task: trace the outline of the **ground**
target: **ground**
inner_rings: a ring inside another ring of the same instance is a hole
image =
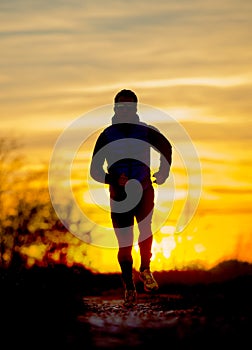
[[[200,297],[178,294],[158,294],[152,295],[140,294],[138,297],[138,302],[136,306],[132,308],[125,308],[123,305],[123,298],[112,296],[90,296],[83,299],[86,309],[84,314],[79,316],[79,322],[88,326],[91,348],[98,349],[143,349],[147,347],[154,347],[162,344],[165,349],[174,344],[181,349],[196,349],[208,346],[212,346],[236,344],[242,345],[248,341],[249,334],[252,323],[251,314],[244,309],[238,309],[231,303],[223,303],[225,296],[221,292],[214,295]]]
[[[84,302],[86,306],[86,311],[84,315],[79,316],[79,321],[89,325],[90,333],[92,344],[95,348],[105,348],[109,349],[116,348],[139,348],[156,343],[159,344],[161,340],[168,342],[174,341],[176,337],[180,338],[181,343],[187,332],[191,332],[190,327],[194,321],[194,332],[198,326],[203,326],[205,319],[202,314],[202,310],[197,306],[186,307],[178,304],[183,304],[183,299],[180,295],[159,294],[151,295],[139,294],[137,305],[131,308],[125,308],[123,304],[123,298],[111,296],[89,297],[85,297]]]
[[[207,281],[201,272],[195,275],[188,271],[182,274],[182,282],[175,279],[174,274],[155,276],[160,283],[160,290],[154,294],[145,293],[141,284],[136,283],[138,294],[138,302],[135,307],[127,309],[123,306],[123,292],[119,275],[95,275],[88,271],[78,267],[70,269],[65,266],[54,266],[45,268],[35,267],[29,270],[16,268],[0,270],[1,314],[1,341],[7,349],[16,346],[32,349],[36,347],[50,349],[82,349],[86,350],[119,349],[142,349],[159,347],[166,348],[174,347],[178,349],[196,349],[209,347],[226,348],[230,345],[246,349],[250,341],[252,330],[252,274],[246,270],[245,274],[239,269],[239,274],[230,276],[224,280],[219,278],[211,279],[208,274]]]

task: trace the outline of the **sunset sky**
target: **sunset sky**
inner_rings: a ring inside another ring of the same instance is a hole
[[[251,223],[252,205],[252,117],[252,2],[248,0],[213,0],[209,2],[197,0],[118,1],[78,0],[30,1],[0,0],[0,36],[1,44],[0,67],[0,108],[1,122],[0,137],[14,136],[22,141],[28,162],[33,166],[48,166],[57,138],[73,121],[95,109],[112,104],[115,94],[122,88],[135,90],[141,104],[152,106],[172,117],[188,134],[198,153],[202,171],[202,191],[200,201],[189,230],[174,239],[167,223],[162,230],[169,251],[167,257],[173,251],[173,260],[181,254],[179,245],[184,239],[183,262],[202,259],[207,266],[226,258],[236,258],[252,262],[252,227]],[[162,262],[156,260],[156,268],[163,268]],[[174,179],[180,173],[174,166]]]

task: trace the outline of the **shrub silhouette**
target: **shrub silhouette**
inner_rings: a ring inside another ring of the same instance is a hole
[[[16,140],[5,138],[0,138],[0,209],[1,213],[0,220],[0,267],[17,267],[25,264],[24,257],[21,256],[20,251],[22,246],[28,246],[37,242],[42,242],[46,245],[48,250],[55,250],[63,248],[61,243],[50,242],[48,237],[44,234],[49,231],[55,231],[64,233],[68,232],[61,223],[57,216],[51,203],[47,185],[47,168],[38,171],[32,170],[27,171],[25,167],[25,160],[20,151],[21,147]]]

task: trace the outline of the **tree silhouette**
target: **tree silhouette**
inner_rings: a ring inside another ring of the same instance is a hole
[[[31,243],[38,239],[38,236],[43,237],[46,230],[52,230],[58,228],[62,228],[51,204],[47,186],[47,170],[33,171],[29,171],[25,170],[25,158],[21,153],[21,144],[15,139],[2,137],[0,140],[0,210],[1,214],[0,219],[0,266],[7,267],[20,265],[21,261],[19,249],[22,245]]]
[[[1,137],[0,140],[0,210],[1,214],[0,219],[0,262],[1,266],[5,261],[4,258],[10,250],[10,243],[13,239],[12,220],[11,209],[13,208],[11,204],[15,197],[15,192],[14,185],[17,185],[18,181],[18,174],[22,166],[23,158],[20,153],[21,144],[14,138]],[[8,238],[12,237],[12,239]]]

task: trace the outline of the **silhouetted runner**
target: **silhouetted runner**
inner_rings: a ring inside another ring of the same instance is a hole
[[[91,177],[97,181],[109,185],[111,214],[112,223],[119,244],[118,259],[122,274],[122,278],[125,289],[125,306],[130,306],[136,303],[137,295],[132,272],[133,260],[132,255],[134,218],[137,222],[139,231],[138,242],[141,260],[139,277],[143,281],[145,291],[150,292],[158,290],[158,284],[154,278],[150,269],[151,254],[153,236],[151,224],[154,206],[154,189],[152,183],[150,165],[150,153],[152,148],[160,154],[160,160],[159,171],[153,175],[155,184],[162,185],[168,177],[172,160],[172,146],[165,136],[156,128],[141,121],[137,113],[137,105],[138,99],[135,93],[130,90],[122,89],[114,98],[114,114],[111,125],[100,134],[96,142],[93,153],[90,170]],[[107,172],[103,171],[105,162],[107,162]]]

